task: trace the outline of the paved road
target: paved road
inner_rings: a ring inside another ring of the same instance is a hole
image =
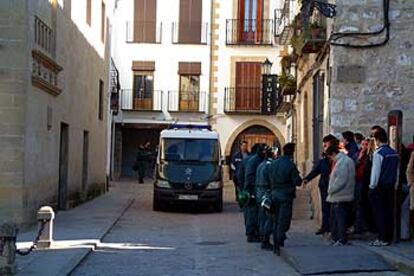
[[[243,218],[236,205],[232,203],[233,193],[231,189],[226,189],[224,213],[183,213],[177,212],[165,213],[152,211],[152,188],[150,184],[137,185],[138,191],[134,203],[114,226],[104,239],[101,245],[82,262],[71,275],[219,275],[297,275],[294,269],[280,258],[271,253],[260,250],[258,244],[246,244],[243,230]],[[357,275],[396,275],[396,273],[387,272],[382,274],[378,273],[371,274],[367,273]],[[294,223],[293,228],[304,229],[303,222]]]
[[[228,189],[225,194],[226,201],[223,213],[165,213],[152,211],[152,192],[150,184],[137,186],[140,190],[134,203],[105,238],[101,248],[95,251],[74,271],[73,275],[272,275],[290,275],[295,273],[293,269],[279,258],[270,253],[259,250],[257,244],[246,244],[242,227],[243,218],[236,205],[229,202],[232,195]]]

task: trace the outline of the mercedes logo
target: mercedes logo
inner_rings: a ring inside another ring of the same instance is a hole
[[[192,188],[192,184],[189,182],[187,182],[184,184],[184,188],[187,190],[191,190]]]
[[[186,168],[185,171],[185,175],[192,175],[192,169],[190,168]]]

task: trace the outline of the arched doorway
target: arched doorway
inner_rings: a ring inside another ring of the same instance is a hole
[[[254,125],[247,128],[240,133],[235,139],[233,143],[231,148],[231,152],[230,157],[238,150],[239,146],[242,141],[247,141],[248,145],[249,151],[254,144],[259,143],[264,143],[272,147],[277,147],[280,149],[281,144],[279,140],[273,132],[269,129],[263,126],[258,125]]]

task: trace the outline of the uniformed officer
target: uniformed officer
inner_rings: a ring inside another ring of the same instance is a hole
[[[248,160],[245,167],[244,190],[248,192],[250,198],[244,208],[245,216],[245,224],[247,239],[248,242],[260,242],[259,234],[258,215],[258,211],[256,199],[256,176],[257,168],[264,159],[266,144],[259,144],[255,147],[257,152],[250,158]]]
[[[290,227],[292,215],[292,209],[293,201],[295,197],[296,187],[301,185],[302,181],[297,168],[293,161],[293,156],[295,149],[295,143],[287,143],[283,148],[283,156],[273,161],[268,167],[265,174],[265,180],[271,189],[271,196],[274,213],[273,214],[273,229],[274,251],[275,254],[280,255],[280,247],[284,247],[284,242],[286,238],[286,233]]]
[[[242,141],[240,145],[240,150],[233,154],[233,155],[231,159],[230,168],[231,168],[232,178],[234,183],[236,196],[236,201],[238,197],[238,191],[243,188],[241,187],[239,179],[238,181],[238,176],[243,159],[244,160],[248,158],[249,156],[248,147],[247,149],[248,145],[247,141]]]
[[[259,208],[258,215],[259,230],[261,241],[261,248],[265,250],[271,250],[274,248],[270,242],[270,236],[273,230],[273,222],[271,216],[261,205],[263,198],[270,195],[270,187],[264,180],[265,174],[268,167],[271,163],[274,157],[274,153],[270,147],[266,148],[265,158],[259,166],[258,165],[256,176],[256,197],[258,208]]]

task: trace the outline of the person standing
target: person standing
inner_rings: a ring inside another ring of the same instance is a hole
[[[368,229],[367,212],[368,214],[368,194],[369,186],[370,168],[371,168],[369,152],[370,146],[370,138],[362,139],[361,148],[359,152],[358,157],[356,168],[355,200],[355,213],[354,234],[360,234],[364,232]]]
[[[346,231],[347,227],[348,207],[354,198],[355,176],[355,165],[352,159],[339,150],[338,146],[334,145],[329,147],[326,151],[326,154],[334,163],[333,169],[330,176],[328,191],[327,201],[331,203],[331,235],[334,246],[341,246],[347,244]]]
[[[248,192],[250,198],[244,208],[246,222],[245,227],[248,242],[260,242],[258,220],[258,210],[256,200],[256,175],[257,169],[260,163],[264,160],[265,148],[265,144],[259,144],[255,147],[256,151],[254,155],[250,158],[248,160],[245,166],[244,190]]]
[[[273,223],[271,218],[265,209],[261,205],[263,198],[269,196],[270,188],[265,181],[265,177],[266,171],[271,163],[274,157],[274,153],[270,147],[266,148],[265,158],[262,162],[257,168],[256,187],[256,196],[257,204],[259,209],[258,214],[259,232],[261,240],[261,248],[265,250],[271,250],[274,248],[270,242],[270,236],[273,230]]]
[[[286,238],[286,233],[290,227],[292,216],[292,207],[296,192],[296,187],[301,185],[302,181],[297,168],[293,161],[293,157],[295,150],[295,143],[287,143],[283,148],[283,156],[273,161],[268,167],[265,174],[265,181],[270,187],[271,198],[274,212],[273,215],[273,227],[274,253],[280,256],[280,247],[284,247],[284,242]]]
[[[312,170],[308,175],[304,177],[303,183],[306,185],[315,178],[320,175],[319,183],[318,187],[319,187],[321,201],[322,217],[322,223],[320,228],[316,231],[315,235],[322,235],[330,232],[330,203],[326,201],[328,188],[329,184],[329,178],[331,171],[332,163],[330,159],[322,152],[322,157],[316,164]],[[323,138],[323,147],[324,151],[332,145],[337,145],[339,142],[336,137],[330,134]]]
[[[414,210],[414,151],[412,151],[411,154],[407,168],[406,173],[408,189],[408,194],[402,205],[401,220],[401,239],[405,240],[409,240],[411,236],[410,233],[410,225],[409,227],[410,220],[409,218],[410,214],[409,210],[410,211]]]
[[[240,182],[237,177],[243,160],[249,157],[248,146],[248,145],[247,141],[242,141],[240,145],[239,151],[233,154],[230,165],[231,173],[234,185],[235,191],[236,201],[238,198],[238,192],[242,187],[240,186]]]
[[[139,145],[136,157],[136,161],[134,166],[136,169],[138,173],[138,179],[140,184],[144,183],[144,179],[147,169],[149,161],[149,157],[151,153],[150,150],[150,143],[151,142],[147,141],[144,143]]]
[[[356,162],[358,158],[358,153],[359,149],[357,144],[355,141],[354,137],[355,137],[353,132],[349,131],[346,131],[342,133],[343,139],[344,140],[345,150],[347,151],[347,155],[355,161],[353,162]]]
[[[386,131],[384,129],[380,129],[373,133],[377,148],[373,155],[373,163],[370,183],[369,198],[373,211],[377,230],[378,232],[378,238],[374,241],[370,242],[370,246],[389,246],[393,237],[393,218],[394,196],[394,188],[398,177],[399,159],[399,154],[387,144],[388,140]]]

